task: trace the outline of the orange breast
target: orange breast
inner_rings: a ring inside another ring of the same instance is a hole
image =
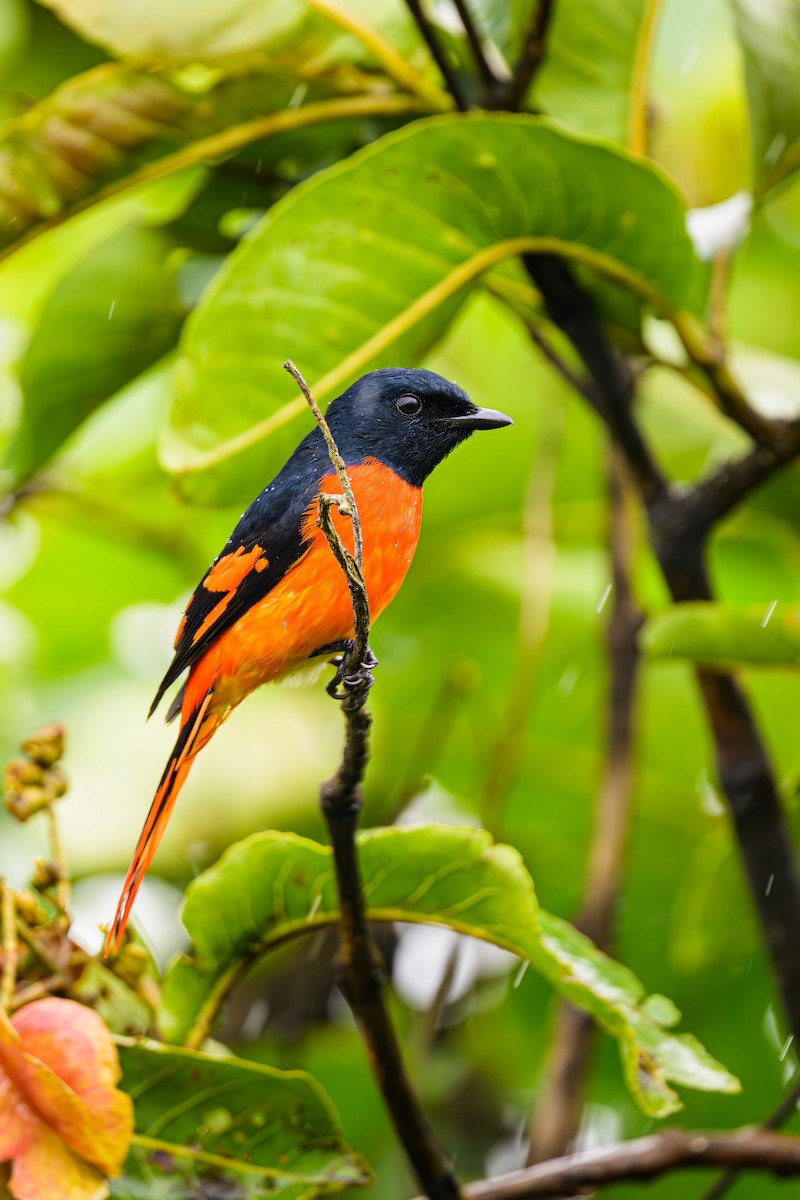
[[[189,692],[201,696],[214,686],[214,707],[231,708],[255,687],[286,674],[304,661],[319,647],[354,636],[352,607],[345,577],[317,523],[318,509],[316,498],[306,512],[303,529],[310,548],[268,595],[245,614],[213,644],[192,671]],[[423,494],[377,460],[368,459],[362,464],[348,469],[362,527],[365,578],[373,622],[396,595],[414,555],[419,536]],[[353,537],[351,521],[333,509],[333,521],[345,545],[353,552]],[[340,486],[333,472],[321,481],[321,491],[339,495]]]

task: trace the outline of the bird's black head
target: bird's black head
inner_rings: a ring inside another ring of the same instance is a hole
[[[461,442],[475,430],[499,428],[513,423],[509,417],[494,410],[477,408],[461,388],[429,370],[392,368],[373,371],[365,375],[331,403],[326,414],[331,431],[347,464],[354,464],[370,455],[390,467],[413,486],[420,486],[435,467]]]

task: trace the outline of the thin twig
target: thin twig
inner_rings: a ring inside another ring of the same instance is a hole
[[[655,1179],[674,1170],[727,1166],[765,1171],[782,1178],[800,1176],[800,1138],[761,1130],[742,1130],[732,1134],[671,1130],[663,1133],[587,1151],[550,1161],[499,1177],[474,1182],[464,1187],[464,1200],[543,1200],[564,1195],[585,1194],[593,1189],[611,1184]]]
[[[762,1124],[761,1128],[767,1130],[778,1130],[796,1112],[800,1103],[800,1081],[794,1086]],[[730,1189],[737,1179],[739,1174],[739,1168],[729,1168],[715,1182],[708,1191],[703,1194],[701,1200],[720,1200]]]
[[[524,103],[534,78],[543,61],[548,31],[555,5],[555,0],[535,0],[530,22],[520,54],[514,68],[511,80],[502,91],[502,107],[514,111]]]
[[[58,827],[57,819],[53,804],[48,804],[46,811],[47,821],[53,862],[57,871],[56,894],[57,904],[61,912],[67,919],[67,927],[69,920],[68,910],[70,899],[70,887],[69,870]]]
[[[340,506],[341,514],[350,517],[353,530],[355,563],[360,574],[362,570],[363,556],[363,545],[361,527],[353,491],[347,473],[345,463],[336,445],[327,422],[301,373],[291,360],[286,360],[283,367],[294,378],[307,401],[325,439],[331,461],[339,480],[347,507]]]
[[[65,991],[70,985],[70,979],[65,975],[54,975],[23,988],[15,993],[11,1002],[7,1009],[9,1012],[14,1011],[33,1001]]]
[[[477,67],[483,83],[490,92],[496,86],[498,81],[486,57],[483,41],[478,31],[466,0],[453,0],[472,52]]]
[[[337,969],[340,985],[364,1039],[377,1082],[399,1138],[422,1187],[431,1200],[461,1200],[461,1193],[450,1160],[429,1127],[414,1091],[384,999],[384,967],[366,918],[355,835],[362,803],[361,785],[369,755],[368,735],[372,719],[365,705],[373,682],[369,667],[375,663],[369,651],[369,607],[365,583],[359,565],[346,549],[329,513],[335,503],[342,509],[341,498],[322,496],[320,500],[320,526],[347,579],[353,603],[354,643],[346,657],[347,672],[342,678],[343,692],[338,696],[345,720],[345,742],[341,762],[335,775],[321,785],[321,805],[331,842],[340,908],[340,948]],[[354,546],[362,545],[358,513],[346,469],[329,429],[301,374],[288,360],[285,366],[297,381],[326,439],[331,460],[337,472],[347,501],[345,512],[353,526]]]
[[[14,995],[16,984],[17,954],[16,903],[14,890],[9,883],[3,881],[0,885],[0,916],[2,920],[2,949],[3,953],[2,978],[0,985],[0,1005],[4,1010],[9,1011]]]
[[[610,514],[609,540],[612,575],[611,609],[606,631],[609,660],[608,716],[605,764],[596,803],[595,828],[589,856],[583,901],[575,925],[605,951],[610,947],[614,913],[620,889],[631,816],[635,700],[639,666],[638,633],[643,619],[631,592],[630,575],[633,546],[630,506],[630,485],[619,453],[612,448],[609,472]],[[532,1115],[529,1163],[540,1162],[566,1153],[578,1132],[583,1107],[595,1029],[587,1014],[562,1001],[559,1005],[544,1071],[546,1084]]]
[[[448,58],[446,51],[442,46],[436,32],[427,17],[419,0],[406,0],[407,6],[445,82],[446,87],[460,112],[467,111],[470,106],[464,92],[460,81]]]

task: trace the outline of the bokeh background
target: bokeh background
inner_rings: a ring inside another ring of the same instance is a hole
[[[569,918],[578,906],[604,747],[609,517],[604,434],[597,420],[532,349],[524,332],[491,297],[476,294],[424,365],[459,381],[476,401],[511,413],[514,430],[471,439],[427,483],[422,541],[403,591],[375,628],[374,753],[367,780],[366,824],[416,817],[477,821],[521,850],[544,906]],[[174,735],[158,718],[144,723],[186,598],[240,513],[186,504],[161,464],[158,448],[170,401],[169,356],[125,387],[81,426],[47,468],[46,487],[19,504],[0,532],[0,753],[9,757],[24,734],[47,719],[67,723],[69,792],[60,809],[61,832],[75,878],[79,926],[89,945],[106,919]],[[688,664],[653,661],[642,669],[635,758],[635,813],[614,951],[653,990],[674,998],[688,1027],[743,1081],[739,1098],[686,1092],[686,1124],[723,1128],[762,1119],[794,1071],[712,767],[709,740]],[[433,1120],[466,1175],[519,1165],[553,1010],[552,992],[533,973],[439,931],[421,929],[387,940],[396,986],[395,1010]],[[322,838],[316,788],[337,758],[340,714],[319,687],[265,689],[248,700],[205,751],[185,788],[141,901],[143,925],[162,958],[181,944],[180,889],[235,839],[266,826]],[[141,289],[166,286],[153,261],[169,257],[175,292],[164,295],[165,324],[190,305],[241,227],[222,221],[221,245],[200,248],[181,222],[183,177],[143,198],[102,207],[37,241],[0,267],[0,444],[12,442],[22,401],[18,364],[35,341],[35,370],[47,375],[51,347],[72,347],[76,371],[92,372],[93,344],[82,335],[82,305],[94,302],[91,273],[66,298],[57,290],[91,246],[132,225],[140,230]],[[743,67],[729,9],[722,0],[666,0],[659,23],[652,75],[652,153],[697,209],[717,205],[748,188],[750,167]],[[321,1079],[342,1114],[349,1141],[366,1151],[381,1180],[370,1196],[412,1194],[348,1013],[329,983],[330,947],[304,943],[285,955],[231,1007],[229,1033],[265,1062],[307,1068]],[[764,207],[733,267],[728,315],[737,369],[766,407],[791,412],[800,391],[800,183],[789,184]],[[737,604],[800,604],[800,529],[795,468],[726,520],[713,545],[713,573],[721,598]],[[13,117],[68,77],[106,58],[35,2],[0,0],[0,114]],[[677,373],[654,368],[642,379],[642,420],[671,476],[690,479],[740,446],[740,436]],[[751,670],[746,677],[795,827],[800,760],[797,675],[789,671]],[[641,1133],[650,1127],[624,1090],[614,1042],[599,1039],[582,1139],[586,1145]],[[500,790],[491,782],[496,743],[514,687],[525,695],[524,745],[517,775]],[[18,825],[0,815],[0,870],[21,884],[41,847],[36,827]],[[664,587],[640,535],[635,555],[633,590],[647,613],[666,607]],[[699,1194],[703,1180],[679,1175],[648,1188],[655,1200]],[[432,1029],[428,1011],[452,954],[459,955],[448,999]],[[788,1187],[755,1177],[736,1185],[740,1200],[787,1194]],[[222,208],[259,207],[243,182]],[[532,643],[521,610],[541,628]]]

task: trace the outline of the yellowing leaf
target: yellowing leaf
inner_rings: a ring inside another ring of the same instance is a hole
[[[73,1001],[50,997],[24,1007],[11,1019],[0,1009],[0,1158],[13,1163],[9,1189],[16,1200],[88,1200],[108,1194],[104,1176],[119,1174],[129,1147],[133,1128],[132,1101],[115,1087],[120,1075],[118,1056],[108,1030],[95,1012]]]

